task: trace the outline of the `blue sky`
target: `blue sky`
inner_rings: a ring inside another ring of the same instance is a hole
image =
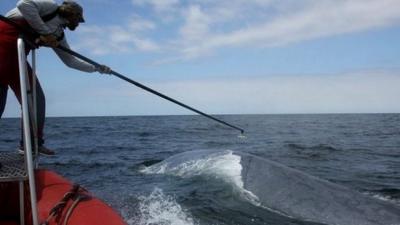
[[[81,0],[85,13],[86,23],[73,32],[67,32],[68,40],[73,49],[133,79],[203,111],[214,114],[279,113],[400,113],[400,107],[400,1],[396,0],[200,0],[125,0],[117,1],[95,0]],[[38,53],[38,73],[47,98],[47,116],[145,115],[186,114],[192,113],[143,91],[117,78],[94,73],[88,74],[67,68],[50,49],[41,48]],[[18,105],[10,90],[5,116],[11,117],[20,115]],[[3,15],[15,5],[16,1],[1,0],[0,10]]]

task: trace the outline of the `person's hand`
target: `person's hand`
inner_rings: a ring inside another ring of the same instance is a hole
[[[104,65],[101,65],[97,67],[96,70],[97,71],[100,73],[105,74],[111,74],[111,69],[108,67]]]
[[[58,46],[59,44],[58,40],[57,42],[57,37],[55,35],[51,34],[47,35],[41,35],[39,38],[40,44],[42,44],[42,45],[54,48]]]

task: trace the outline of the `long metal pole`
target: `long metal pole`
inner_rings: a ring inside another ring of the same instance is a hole
[[[33,160],[32,153],[32,148],[30,126],[29,111],[28,106],[27,87],[26,83],[27,79],[27,69],[25,49],[24,41],[20,37],[18,40],[18,55],[20,76],[21,96],[22,100],[21,105],[22,103],[24,138],[24,148],[27,166],[28,175],[31,200],[32,216],[34,225],[38,225],[38,213],[37,209],[36,186],[35,181]]]
[[[243,129],[216,118],[212,116],[200,111],[181,102],[165,95],[140,83],[133,80],[113,70],[111,70],[111,74],[138,87],[143,89],[158,96],[174,103],[187,109],[197,113],[208,118],[225,125],[238,130],[239,130],[243,135],[244,131]],[[57,48],[62,50],[68,53],[97,67],[98,67],[102,65],[80,54],[62,46],[58,46]]]

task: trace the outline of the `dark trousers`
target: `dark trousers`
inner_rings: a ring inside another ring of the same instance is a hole
[[[45,119],[45,97],[42,89],[39,82],[37,81],[36,85],[37,101],[36,108],[37,106],[37,115],[36,113],[37,121],[37,126],[38,142],[41,146],[44,142],[43,134]],[[1,118],[4,111],[7,99],[7,97],[8,87],[6,86],[0,85],[0,118]],[[21,103],[20,91],[18,88],[18,94],[15,94],[15,95],[20,103]],[[16,93],[17,92],[13,89],[14,93]],[[20,140],[23,140],[22,136]]]

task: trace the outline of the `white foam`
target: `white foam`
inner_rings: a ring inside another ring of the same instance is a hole
[[[139,218],[132,219],[128,219],[128,224],[133,225],[152,225],[156,224],[169,225],[196,225],[190,214],[181,207],[172,196],[165,195],[161,189],[155,188],[152,193],[148,196],[144,196],[139,198],[139,214],[140,212]]]
[[[377,199],[379,199],[383,201],[389,202],[397,205],[400,205],[400,200],[398,199],[394,199],[389,196],[381,194],[371,193],[372,192],[367,192],[366,194],[371,196]]]
[[[207,154],[205,156],[193,159],[184,160],[177,162],[180,158],[171,158],[171,160],[166,160],[161,163],[152,166],[144,169],[142,172],[152,174],[166,174],[188,178],[201,175],[211,176],[224,181],[233,185],[241,197],[258,206],[259,204],[257,196],[250,192],[244,189],[244,185],[241,174],[242,168],[240,155],[235,155],[232,151],[228,150],[226,151]]]

